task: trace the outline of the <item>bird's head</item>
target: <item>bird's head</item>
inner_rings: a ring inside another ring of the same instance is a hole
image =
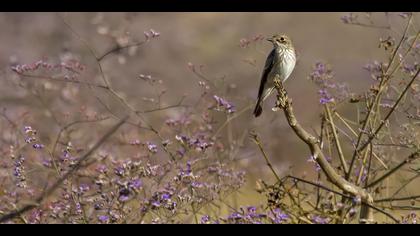
[[[272,45],[277,48],[282,47],[288,48],[293,47],[292,44],[291,40],[287,35],[281,34],[276,34],[266,40],[274,44]]]

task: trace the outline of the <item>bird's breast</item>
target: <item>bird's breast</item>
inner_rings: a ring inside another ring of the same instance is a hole
[[[295,66],[296,60],[295,56],[293,52],[281,52],[283,53],[279,53],[276,61],[273,66],[270,77],[274,78],[276,74],[278,74],[284,83],[284,81],[286,81],[292,72]]]

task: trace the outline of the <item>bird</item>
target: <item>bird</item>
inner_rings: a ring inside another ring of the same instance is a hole
[[[293,71],[295,67],[296,61],[296,53],[293,45],[291,39],[287,35],[283,34],[276,34],[266,39],[273,44],[273,49],[269,54],[266,60],[264,68],[262,73],[261,80],[258,92],[258,99],[253,113],[255,117],[259,117],[262,113],[263,109],[262,109],[264,100],[267,99],[274,90],[275,87],[274,82],[276,75],[278,75],[283,84],[287,80]]]

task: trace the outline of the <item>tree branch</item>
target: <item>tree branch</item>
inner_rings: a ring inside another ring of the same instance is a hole
[[[277,75],[274,82],[277,92],[278,92],[276,106],[273,110],[282,109],[286,117],[288,123],[298,137],[307,144],[312,154],[313,158],[319,165],[330,181],[344,192],[356,197],[360,197],[361,201],[369,204],[373,202],[371,194],[364,189],[349,182],[337,173],[327,160],[324,154],[319,147],[319,143],[318,139],[313,136],[306,131],[298,122],[295,116],[291,102],[288,97],[286,92],[278,76]]]

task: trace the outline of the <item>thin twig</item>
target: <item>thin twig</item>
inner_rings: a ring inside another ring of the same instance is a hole
[[[348,167],[343,153],[339,139],[337,133],[335,124],[332,117],[330,108],[329,107],[327,103],[325,106],[325,108],[332,131],[338,154],[339,154],[340,161],[345,173],[349,172],[348,171]]]
[[[362,126],[361,132],[359,134],[357,141],[349,167],[349,171],[346,175],[346,181],[350,178],[352,170],[356,157],[360,152],[359,147],[361,143],[364,132],[370,119],[372,114],[373,114],[373,110],[375,106],[375,104],[378,104],[380,100],[382,92],[383,91],[386,84],[387,81],[388,83],[389,73],[390,69],[402,44],[407,34],[409,26],[410,26],[412,19],[413,15],[411,14],[410,18],[408,21],[398,45],[395,49],[393,53],[386,71],[381,77],[381,80],[379,84],[379,89],[375,97],[373,102],[370,107],[367,114]]]
[[[289,178],[317,187],[333,193],[341,196],[347,199],[353,200],[353,197],[339,192],[329,188],[320,184],[314,183],[313,182],[289,175],[290,176],[286,176],[286,178]],[[398,220],[389,213],[373,205],[366,203],[364,203],[366,206],[371,208],[389,217],[397,223],[399,223],[399,220]]]
[[[420,151],[418,151],[411,154],[411,155],[406,158],[396,166],[377,179],[373,181],[365,187],[369,188],[373,187],[376,185],[380,183],[385,179],[394,173],[402,167],[407,164],[419,158],[420,156]]]
[[[386,202],[398,201],[415,200],[420,198],[420,195],[414,195],[412,196],[404,197],[392,198],[394,197],[388,198],[386,198],[374,200],[375,203]]]
[[[104,58],[111,54],[128,48],[140,46],[147,42],[148,41],[141,41],[143,42],[139,42],[123,46],[117,46],[110,50],[106,52],[101,56],[97,57],[98,61],[102,61]]]
[[[270,161],[263,148],[260,140],[258,136],[255,132],[251,132],[250,135],[254,142],[256,143],[260,150],[265,160],[268,167],[269,167],[273,174],[276,178],[279,183],[281,180],[276,172],[273,167]]]
[[[377,135],[382,128],[396,109],[407,92],[411,87],[411,85],[412,85],[419,74],[420,73],[420,69],[418,69],[416,73],[412,78],[407,86],[406,86],[404,90],[399,96],[397,100],[391,109],[387,114],[383,120],[382,119],[379,125],[373,133],[372,135],[369,135],[369,137],[367,141],[359,148],[358,153],[368,146]]]

